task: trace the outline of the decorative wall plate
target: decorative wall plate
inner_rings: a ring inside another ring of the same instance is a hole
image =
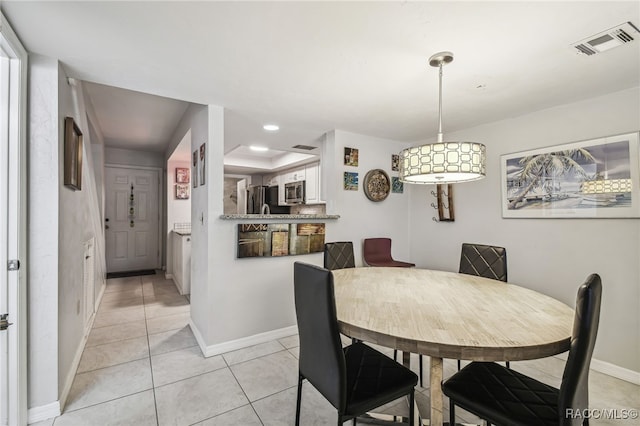
[[[386,199],[389,194],[391,186],[391,182],[389,177],[383,169],[373,169],[366,173],[363,184],[365,194],[370,201],[378,202]]]

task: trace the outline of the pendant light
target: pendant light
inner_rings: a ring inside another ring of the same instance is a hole
[[[432,184],[466,182],[482,179],[485,175],[485,145],[477,142],[459,141],[443,141],[442,122],[442,66],[453,61],[453,52],[439,52],[429,58],[430,66],[439,68],[439,124],[437,142],[404,149],[400,153],[400,171],[399,176],[401,181],[412,184]]]

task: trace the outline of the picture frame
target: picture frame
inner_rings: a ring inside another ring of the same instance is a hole
[[[197,148],[192,154],[192,187],[194,188],[198,187],[198,158],[199,152]]]
[[[187,184],[176,184],[175,187],[175,199],[180,200],[185,200],[189,199],[189,185]]]
[[[175,171],[175,182],[178,183],[189,183],[190,181],[190,173],[189,168],[176,168]]]
[[[398,193],[402,194],[403,192],[403,187],[404,189],[403,183],[400,179],[399,177],[392,176],[391,179],[391,183],[392,193]]]
[[[346,172],[345,170],[343,177],[343,186],[344,190],[355,191],[359,190],[358,189],[358,173],[356,172]]]
[[[206,162],[206,143],[202,143],[199,148],[199,160],[200,158],[199,167],[199,171],[200,175],[199,182],[200,186],[204,186],[206,181],[206,166],[205,168]]]
[[[501,156],[501,189],[502,217],[508,218],[640,218],[639,134],[635,132],[525,151]]]
[[[83,136],[73,117],[66,117],[64,124],[64,185],[75,190],[80,191],[82,187],[83,143]]]
[[[398,154],[392,154],[391,157],[391,170],[394,171],[399,171],[399,158],[400,158]]]
[[[353,148],[345,147],[344,150],[344,165],[357,167],[359,163],[359,151],[357,148]]]

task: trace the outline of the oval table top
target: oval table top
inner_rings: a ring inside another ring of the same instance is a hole
[[[563,303],[535,291],[509,283],[459,273],[413,268],[366,267],[333,270],[337,315],[341,331],[348,336],[409,352],[442,358],[482,361],[508,361],[542,358],[569,350],[574,314],[574,310]]]

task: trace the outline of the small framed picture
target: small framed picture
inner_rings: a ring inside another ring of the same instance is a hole
[[[190,172],[188,168],[176,168],[175,171],[175,182],[178,183],[189,183],[190,181]]]
[[[192,177],[193,175],[192,184],[193,188],[196,188],[198,185],[198,150],[194,150],[192,154]]]
[[[391,177],[392,185],[392,193],[403,193],[403,183],[400,179],[399,177]]]
[[[82,166],[83,138],[82,133],[72,117],[66,117],[64,123],[65,127],[64,144],[64,185],[75,190],[81,190],[82,184]]]
[[[356,172],[344,172],[343,183],[344,181],[344,190],[358,191],[358,173]]]
[[[392,171],[399,171],[399,155],[396,154],[392,154],[391,159],[391,167]]]
[[[206,170],[205,166],[206,162],[205,163],[206,155],[206,143],[204,143],[200,145],[199,152],[200,163],[199,164],[200,170],[199,168],[200,176],[200,182],[199,182],[201,186],[204,186],[206,181],[205,176],[206,178]]]
[[[359,150],[355,148],[351,148],[345,147],[344,150],[344,165],[353,166],[357,167],[358,165]]]
[[[185,200],[189,199],[189,185],[187,184],[176,184],[175,187],[175,197],[176,199]]]

